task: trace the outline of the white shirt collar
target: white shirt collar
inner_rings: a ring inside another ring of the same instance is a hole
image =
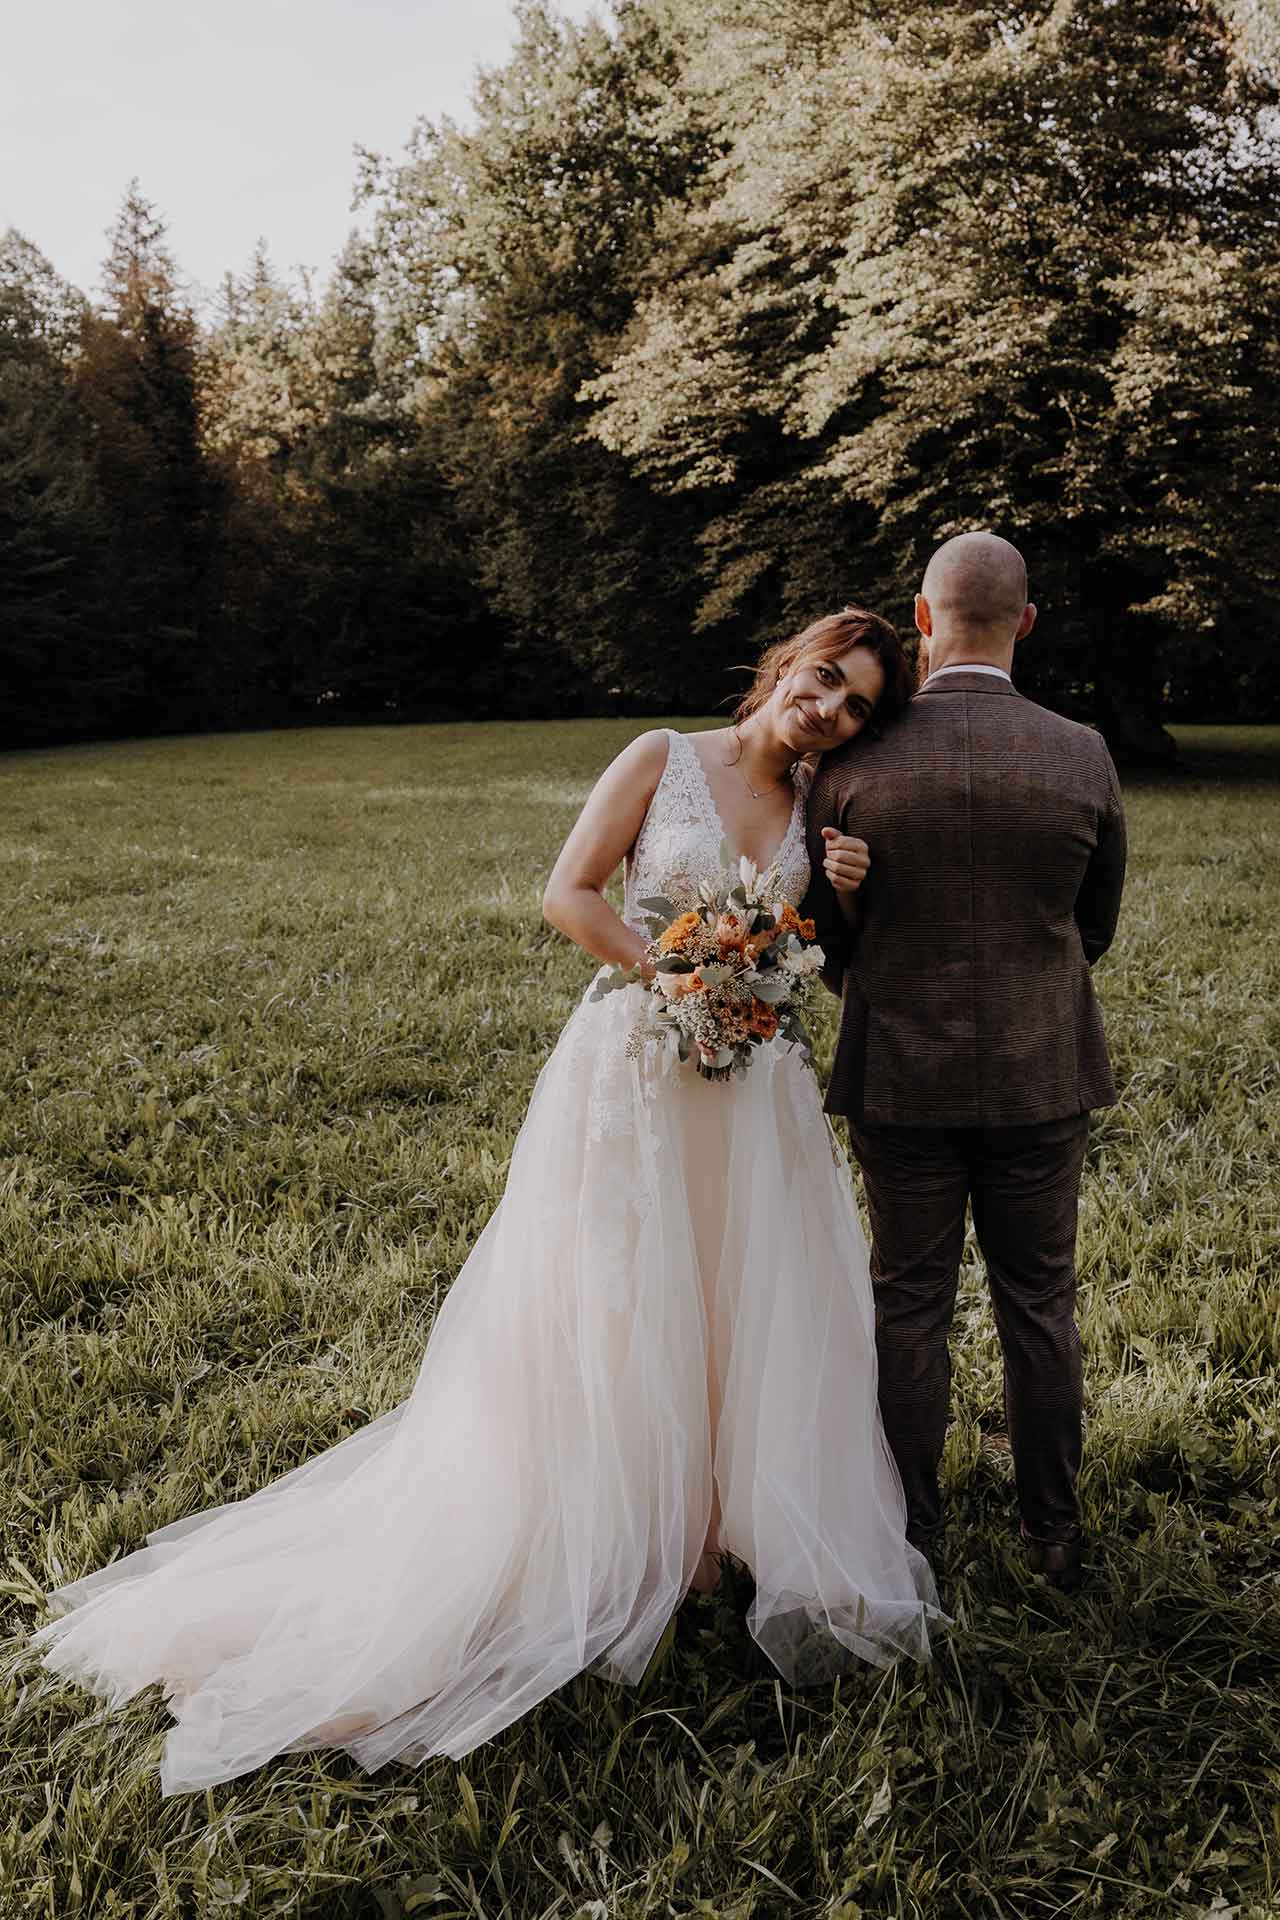
[[[1011,677],[1007,671],[991,664],[976,663],[949,665],[930,673],[921,686],[921,691],[936,680],[951,674],[968,673],[985,674],[1000,678],[1012,684]]]

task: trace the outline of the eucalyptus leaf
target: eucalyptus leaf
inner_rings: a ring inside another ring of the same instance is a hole
[[[595,1001],[611,993],[633,986],[644,986],[644,981],[639,965],[629,968],[616,967],[595,981],[590,998]]]
[[[755,981],[751,989],[756,998],[769,1005],[776,1005],[787,997],[790,990],[788,981],[781,973],[775,972]]]
[[[793,1013],[786,1023],[784,1030],[785,1037],[790,1044],[800,1047],[807,1057],[811,1056],[813,1050],[811,1038],[803,1021],[798,1014]]]

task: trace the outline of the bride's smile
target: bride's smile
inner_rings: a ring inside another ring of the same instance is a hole
[[[879,660],[865,649],[855,648],[833,659],[803,661],[778,690],[784,696],[779,729],[803,734],[805,752],[832,750],[854,737],[868,722],[884,689],[884,670]]]

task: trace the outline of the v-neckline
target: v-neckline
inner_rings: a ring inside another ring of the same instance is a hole
[[[728,832],[704,767],[690,737],[673,730],[674,737],[682,742],[694,765],[709,809],[719,830],[724,845],[728,848],[735,868],[742,858],[752,858],[733,849]],[[780,861],[794,831],[801,790],[792,773],[793,789],[793,800],[791,812],[779,842],[770,857],[765,862],[753,862],[758,873],[766,873]]]

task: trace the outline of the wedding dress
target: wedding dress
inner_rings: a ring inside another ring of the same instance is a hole
[[[664,1050],[627,1057],[639,994],[630,990],[579,1004],[540,1074],[512,1156],[504,1194],[439,1310],[412,1395],[387,1415],[251,1496],[160,1528],[144,1547],[51,1595],[59,1615],[34,1636],[45,1665],[118,1703],[159,1682],[173,1713],[160,1776],[166,1795],[240,1776],[280,1751],[340,1746],[365,1767],[470,1752],[584,1668],[636,1682],[708,1551],[734,1555],[755,1574],[748,1629],[787,1679],[819,1679],[858,1658],[878,1664],[928,1653],[930,1625],[942,1619],[927,1562],[906,1543],[901,1488],[879,1424],[869,1262],[846,1166],[824,1117],[815,1076],[798,1051],[774,1040],[755,1051],[747,1076],[712,1084]],[[625,917],[642,930],[635,902],[660,893],[682,903],[721,875],[723,828],[694,748],[672,731],[666,766],[626,869]],[[801,790],[777,856],[785,898],[798,905],[808,882]]]

